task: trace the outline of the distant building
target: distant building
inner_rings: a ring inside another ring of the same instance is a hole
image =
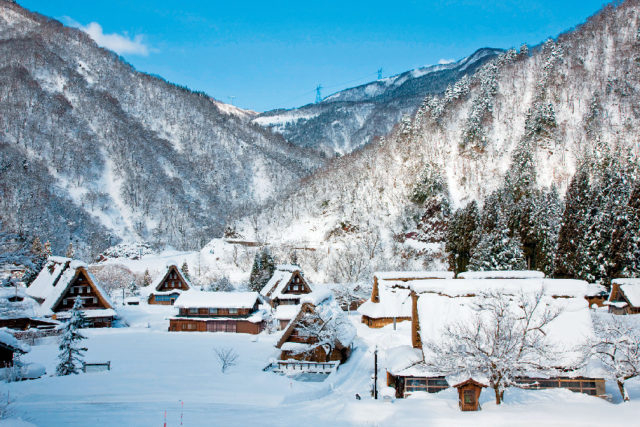
[[[7,328],[19,331],[46,329],[52,329],[59,325],[59,323],[49,318],[39,315],[40,307],[39,303],[32,297],[26,294],[27,288],[22,286],[14,287],[0,288],[0,328]]]
[[[258,292],[218,292],[189,291],[181,293],[174,305],[178,308],[178,315],[170,319],[169,331],[208,332],[223,332],[257,334],[264,330],[265,326],[264,319],[265,315],[264,311],[259,309],[260,301]]]
[[[609,312],[615,314],[640,314],[640,278],[620,278],[612,280],[611,292],[608,300],[604,303],[609,306]]]
[[[311,287],[304,278],[302,274],[302,270],[297,265],[278,265],[275,270],[271,278],[259,293],[274,309],[280,305],[296,305],[300,304],[301,296],[312,292]]]
[[[182,292],[191,290],[193,287],[190,282],[179,269],[176,265],[169,265],[164,273],[156,278],[150,286],[153,289],[149,296],[148,300],[148,304],[173,305]]]
[[[6,330],[0,330],[0,368],[10,367],[14,366],[14,359],[16,354],[26,354],[29,350],[28,346],[20,342],[10,333]]]
[[[31,285],[27,288],[26,293],[37,301],[40,305],[38,314],[50,317],[55,320],[65,320],[70,316],[69,312],[73,306],[76,298],[80,298],[83,303],[83,312],[87,320],[87,327],[111,327],[117,314],[107,294],[100,286],[95,278],[87,269],[87,265],[83,262],[61,257],[50,257],[41,271]]]

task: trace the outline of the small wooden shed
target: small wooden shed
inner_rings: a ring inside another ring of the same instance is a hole
[[[469,380],[453,385],[458,390],[459,398],[459,406],[462,411],[478,411],[480,408],[479,399],[482,389],[487,387],[487,385],[481,383],[471,378],[467,379]]]

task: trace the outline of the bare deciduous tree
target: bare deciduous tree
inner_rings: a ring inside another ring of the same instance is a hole
[[[496,404],[500,404],[503,400],[505,388],[515,384],[516,377],[523,376],[533,371],[552,373],[557,349],[550,346],[546,338],[546,327],[561,314],[545,302],[544,288],[533,294],[521,293],[515,296],[493,293],[484,294],[479,296],[480,303],[472,307],[476,314],[465,321],[459,321],[446,326],[442,340],[422,343],[424,347],[430,351],[433,356],[424,363],[446,375],[468,372],[472,375],[480,375],[488,377],[490,387],[494,389]],[[581,360],[574,363],[579,364]]]
[[[213,349],[221,369],[221,372],[224,373],[230,368],[237,365],[237,361],[239,357],[238,353],[231,347],[221,348],[215,348]]]
[[[607,371],[610,379],[615,380],[624,401],[629,401],[629,396],[625,388],[625,382],[632,378],[640,376],[640,331],[637,326],[633,324],[635,320],[632,316],[603,315],[593,315],[593,322],[596,340],[591,349],[594,355],[600,360]]]

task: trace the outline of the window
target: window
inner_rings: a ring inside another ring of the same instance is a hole
[[[209,308],[209,314],[218,314],[218,309],[216,308]]]
[[[238,309],[234,308],[230,308],[229,310],[229,314],[236,314],[238,313]]]
[[[198,308],[189,308],[189,314],[198,314]]]
[[[475,403],[475,391],[473,390],[464,390],[463,393],[464,404],[468,404],[470,405]]]
[[[425,391],[431,393],[436,393],[450,387],[444,377],[420,378],[412,377],[408,377],[405,382],[405,392]]]

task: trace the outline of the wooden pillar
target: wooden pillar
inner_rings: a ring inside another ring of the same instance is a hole
[[[375,303],[379,303],[379,297],[378,280],[376,276],[374,276],[373,286],[372,290],[371,301]]]
[[[422,348],[422,345],[420,335],[420,331],[419,318],[417,308],[418,296],[415,291],[411,290],[412,308],[412,315],[411,319],[412,325],[411,324],[412,336],[412,344],[413,348]]]

